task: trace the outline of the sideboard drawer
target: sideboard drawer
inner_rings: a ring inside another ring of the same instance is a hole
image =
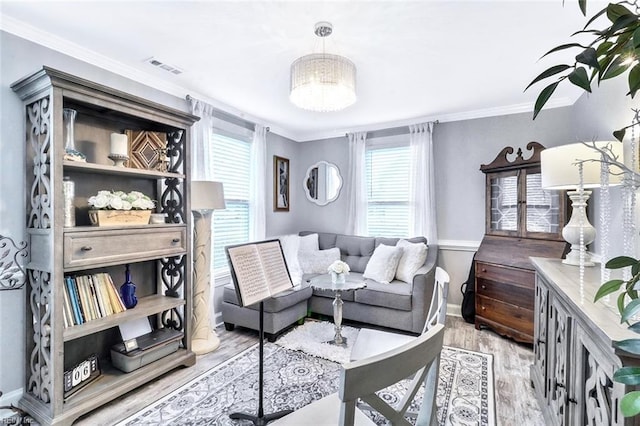
[[[478,278],[476,286],[476,292],[478,295],[487,297],[513,305],[521,306],[527,309],[533,310],[535,305],[534,290],[525,286],[515,285],[508,283]]]
[[[186,229],[185,225],[175,227],[145,227],[130,229],[116,229],[89,231],[69,232],[64,235],[64,266],[66,270],[80,269],[84,267],[94,267],[105,266],[127,262],[135,262],[185,254],[187,247]]]
[[[499,323],[519,331],[527,335],[533,336],[534,322],[534,312],[532,310],[502,302],[486,297],[476,295],[476,315]]]

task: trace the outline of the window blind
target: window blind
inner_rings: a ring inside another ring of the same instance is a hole
[[[250,179],[251,145],[248,141],[213,132],[212,138],[213,142],[211,149],[212,166],[214,180],[222,182],[224,186],[226,209],[215,211],[213,217],[213,266],[215,276],[226,275],[229,271],[228,264],[224,247],[229,245],[240,244],[249,241],[250,209],[249,197]]]
[[[409,146],[381,147],[367,147],[366,156],[367,196],[368,200],[367,217],[367,232],[369,236],[408,237],[409,229],[409,196],[410,150]]]

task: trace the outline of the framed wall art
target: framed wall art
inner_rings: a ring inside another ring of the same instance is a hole
[[[166,133],[159,132],[145,131],[125,130],[129,143],[129,158],[127,166],[132,168],[167,171],[167,138]]]
[[[290,201],[290,174],[289,159],[277,156],[274,155],[274,182],[273,186],[274,190],[274,194],[273,198],[274,202],[274,211],[289,211]]]

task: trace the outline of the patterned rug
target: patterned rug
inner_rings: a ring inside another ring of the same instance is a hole
[[[163,425],[250,425],[250,422],[229,420],[229,414],[236,412],[255,414],[257,410],[258,380],[258,344],[215,367],[148,407],[121,422],[117,426]],[[437,397],[439,425],[472,425],[495,426],[494,382],[491,355],[454,348],[444,347],[441,358],[439,383]],[[340,364],[299,351],[266,342],[264,348],[264,410],[266,414],[286,409],[297,409],[329,394],[337,391]],[[402,394],[402,382],[381,392],[381,397],[390,402],[397,401]],[[366,413],[379,425],[386,423],[375,413]],[[421,400],[421,391],[414,401],[411,411],[417,411]]]

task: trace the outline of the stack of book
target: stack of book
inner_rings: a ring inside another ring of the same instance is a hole
[[[65,276],[64,297],[64,303],[63,307],[64,315],[64,326],[68,327],[82,324],[89,321],[125,311],[126,310],[119,293],[108,273],[98,273],[90,275],[70,276]]]

